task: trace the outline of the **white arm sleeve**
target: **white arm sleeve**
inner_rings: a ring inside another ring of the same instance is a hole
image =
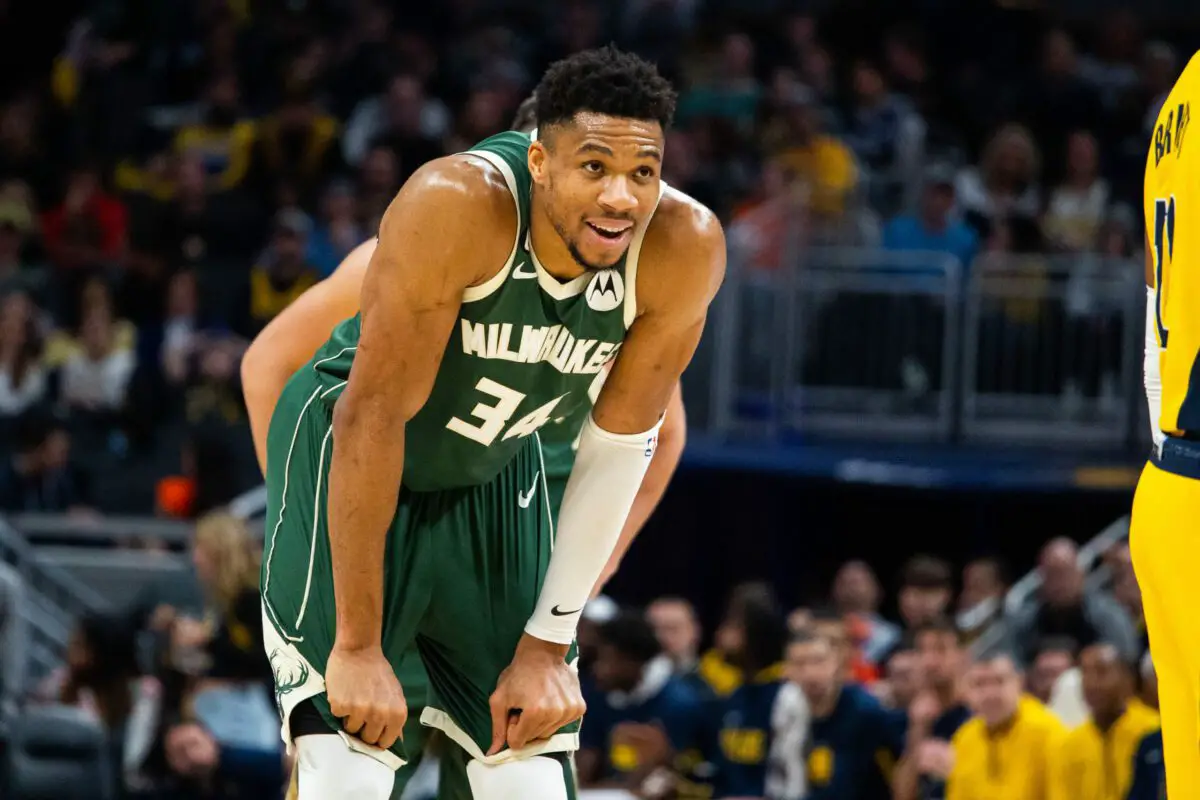
[[[1147,298],[1145,332],[1144,367],[1144,382],[1148,407],[1152,438],[1156,449],[1161,448],[1164,437],[1161,427],[1161,401],[1160,350],[1155,329],[1157,308],[1155,290],[1147,286]]]
[[[615,546],[653,455],[661,422],[652,429],[640,434],[619,435],[602,430],[589,414],[581,433],[575,462],[566,486],[560,512],[554,549],[536,608],[524,630],[540,640],[569,645],[574,638],[581,611]]]

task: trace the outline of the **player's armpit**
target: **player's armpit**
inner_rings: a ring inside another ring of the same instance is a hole
[[[515,235],[516,213],[502,176],[484,161],[462,156],[431,161],[412,176],[391,204],[382,221],[378,244],[363,279],[361,331],[353,370],[334,411],[332,460],[329,476],[328,510],[337,619],[337,646],[354,649],[379,643],[382,608],[382,570],[386,532],[394,514],[404,459],[404,424],[420,410],[430,393],[466,288],[492,276],[505,262]]]
[[[376,247],[373,239],[351,251],[332,275],[308,290],[273,319],[255,339],[244,355],[241,366],[242,386],[260,470],[266,472],[266,445],[270,420],[277,402],[291,376],[306,363],[325,342],[339,323],[357,313],[366,267]]]

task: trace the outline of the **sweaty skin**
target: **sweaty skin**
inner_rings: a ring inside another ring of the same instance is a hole
[[[277,402],[291,376],[306,364],[339,323],[359,312],[363,281],[369,261],[376,248],[376,240],[371,239],[354,249],[328,278],[311,288],[271,321],[251,344],[242,361],[242,382],[258,463],[264,474],[266,470],[266,443],[270,420]],[[593,592],[594,597],[616,572],[625,553],[660,501],[679,463],[686,440],[686,417],[680,388],[676,385],[660,433],[658,446],[615,550]]]

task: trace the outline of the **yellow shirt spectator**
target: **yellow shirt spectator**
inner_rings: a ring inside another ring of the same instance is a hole
[[[1136,699],[1130,701],[1126,709],[1107,730],[1101,730],[1094,720],[1090,720],[1071,731],[1066,738],[1056,774],[1058,784],[1058,797],[1074,800],[1125,800],[1132,780],[1132,770],[1137,749],[1143,737],[1160,727],[1159,714]]]
[[[976,717],[962,726],[951,741],[956,757],[947,782],[946,800],[1050,800],[1053,796],[1052,769],[1066,733],[1063,725],[1038,700],[1025,696],[1018,701],[1017,711],[1009,722],[996,730],[989,730],[982,718]]]
[[[854,157],[849,148],[833,137],[817,134],[806,145],[794,144],[779,152],[775,160],[784,170],[788,178],[798,181],[809,190],[809,207],[813,213],[820,215],[838,215],[844,211],[849,197],[857,184],[858,172]]]

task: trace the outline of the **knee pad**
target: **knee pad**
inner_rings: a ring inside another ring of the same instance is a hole
[[[476,800],[568,800],[568,793],[563,765],[556,759],[544,756],[535,757],[493,765],[474,760],[468,763],[466,770],[472,794]]]
[[[389,800],[393,788],[395,773],[392,768],[369,756],[350,749],[342,738],[335,734],[302,736],[295,740],[296,768],[298,776],[298,800]]]

